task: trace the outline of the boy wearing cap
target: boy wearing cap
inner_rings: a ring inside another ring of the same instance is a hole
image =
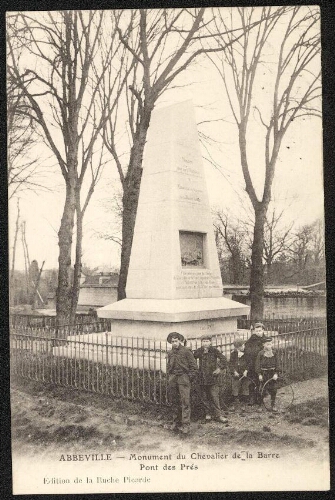
[[[247,375],[254,381],[257,386],[258,383],[258,376],[255,369],[255,365],[257,356],[259,352],[263,349],[264,329],[264,325],[258,321],[254,326],[253,333],[247,341],[245,342],[244,355],[247,367]],[[254,404],[255,402],[260,403],[254,390],[252,390],[251,399],[251,404]]]
[[[173,408],[173,422],[171,426],[172,430],[179,430],[184,434],[188,434],[190,427],[190,396],[191,380],[195,378],[198,370],[196,362],[190,349],[186,348],[183,344],[185,340],[183,335],[177,332],[172,332],[167,336],[167,341],[172,345],[172,349],[167,354],[167,366],[168,384],[169,398]]]
[[[199,380],[201,392],[201,400],[206,412],[206,421],[210,421],[212,417],[216,420],[222,423],[228,423],[227,419],[221,415],[221,411],[219,397],[220,392],[219,377],[220,372],[225,369],[227,365],[227,361],[224,355],[216,348],[212,346],[211,336],[207,335],[201,336],[201,347],[194,352],[194,358],[199,360]]]
[[[230,370],[232,377],[232,393],[233,399],[235,404],[240,401],[243,405],[249,400],[249,380],[250,379],[246,378],[247,374],[247,366],[244,354],[244,342],[241,338],[236,338],[234,342],[234,348],[231,352],[230,359]],[[230,409],[235,409],[234,406]]]
[[[255,366],[255,370],[258,376],[259,381],[263,384],[270,380],[270,381],[267,385],[267,390],[270,395],[271,401],[271,407],[273,411],[276,411],[275,406],[275,402],[277,390],[278,368],[278,362],[277,353],[273,349],[273,341],[271,337],[266,337],[263,341],[263,350],[260,351],[257,356]]]

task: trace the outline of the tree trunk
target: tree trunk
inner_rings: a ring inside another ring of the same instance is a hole
[[[16,291],[14,275],[15,273],[15,266],[16,250],[18,233],[19,229],[20,210],[19,203],[19,199],[17,202],[17,215],[15,229],[13,248],[12,260],[12,264],[10,278],[10,303],[11,305],[15,305],[15,301]]]
[[[273,284],[273,265],[272,258],[268,258],[266,262],[267,276],[266,284]]]
[[[233,273],[232,279],[232,283],[235,284],[239,284],[240,280],[240,267],[241,263],[238,254],[233,254],[231,259],[232,265],[232,275]]]
[[[120,273],[118,285],[118,300],[126,299],[126,287],[130,258],[139,196],[142,172],[143,153],[150,121],[152,108],[143,112],[142,119],[138,126],[138,130],[136,134],[131,152],[128,170],[125,178],[122,202],[123,206],[122,227],[122,243]]]
[[[72,296],[71,259],[72,239],[74,223],[74,218],[76,207],[75,190],[72,183],[67,183],[66,190],[66,197],[63,214],[61,221],[60,229],[58,234],[59,254],[59,264],[58,285],[56,295],[56,305],[57,321],[60,326],[69,322],[71,311]]]
[[[137,166],[134,170],[128,185],[124,190],[122,201],[123,205],[122,230],[122,241],[121,260],[120,273],[118,285],[118,300],[126,299],[126,287],[131,251],[138,204],[139,195],[142,171],[142,167]]]
[[[32,299],[32,309],[35,310],[36,308],[37,296],[39,292],[38,290],[41,276],[43,269],[45,261],[44,260],[38,274],[34,287]]]
[[[71,303],[70,325],[74,325],[75,324],[77,308],[80,290],[80,279],[82,267],[82,249],[83,227],[83,215],[81,211],[80,202],[80,195],[77,191],[76,213],[77,217],[76,240],[76,251],[74,269]]]
[[[25,230],[24,231],[25,223],[24,221],[21,226],[21,237],[23,252],[24,256],[25,270],[26,291],[26,293],[25,303],[28,304],[31,302],[30,299],[30,292],[29,273],[29,266],[27,262],[27,257],[26,248],[24,240],[24,236]]]
[[[255,211],[255,220],[251,261],[250,291],[251,309],[250,316],[252,321],[261,321],[263,318],[264,303],[263,305],[264,289],[264,273],[263,260],[264,238],[264,228],[266,216],[266,208],[263,206],[256,210]]]

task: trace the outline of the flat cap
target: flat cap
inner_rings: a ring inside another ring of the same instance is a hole
[[[182,343],[185,339],[184,336],[178,332],[172,332],[168,334],[167,338],[167,342],[171,344],[172,342],[172,338],[178,338]]]
[[[261,327],[261,328],[265,329],[264,324],[260,322],[256,322],[254,325],[254,328]]]
[[[209,334],[205,334],[201,336],[201,340],[210,340],[211,342],[212,338],[212,335]]]

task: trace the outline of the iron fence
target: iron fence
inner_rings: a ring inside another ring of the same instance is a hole
[[[58,320],[56,315],[32,314],[15,313],[10,315],[10,326],[14,328],[20,327],[43,328],[57,328],[58,326],[69,327],[69,325],[59,325]],[[101,321],[95,313],[76,313],[75,323],[75,328],[79,331],[81,327],[83,327],[88,324],[97,323]]]
[[[10,331],[13,333],[17,332],[26,334],[26,335],[50,337],[61,339],[65,339],[69,336],[92,333],[111,331],[111,320],[99,318],[95,320],[80,322],[73,325],[64,324],[59,326],[54,322],[39,322],[36,324],[33,322],[14,322],[10,323]]]
[[[275,331],[280,334],[284,333],[288,333],[292,331],[302,331],[307,329],[323,327],[326,328],[326,318],[324,317],[307,318],[285,317],[274,317],[263,317],[262,323],[264,324],[265,330],[270,332]],[[245,318],[237,318],[237,325],[238,329],[248,329],[248,330],[252,327],[253,323],[250,318]]]
[[[11,376],[104,394],[109,396],[164,405],[168,404],[166,368],[166,355],[171,346],[164,341],[132,337],[120,337],[103,328],[109,325],[103,321],[85,325],[95,329],[94,333],[74,329],[61,331],[56,328],[46,327],[42,328],[22,327],[11,328],[10,340],[11,358]],[[307,379],[324,374],[327,370],[327,345],[326,322],[318,320],[304,323],[285,324],[284,332],[282,328],[274,329],[275,325],[267,326],[267,334],[273,337],[274,347],[277,351],[281,373],[291,380]],[[236,334],[246,340],[250,335],[250,329],[239,329],[237,333],[225,333],[213,337],[213,345],[219,348],[228,361]],[[229,398],[230,382],[229,370],[221,375],[222,398]],[[193,350],[201,345],[200,339],[188,339],[188,347]]]
[[[10,334],[11,364],[12,375],[56,385],[80,389],[112,396],[161,404],[167,404],[166,363],[166,342],[136,338],[125,338],[112,336],[109,332],[98,334],[85,334],[78,336],[72,335],[65,340],[58,337],[42,336],[40,331],[36,334],[15,331]]]

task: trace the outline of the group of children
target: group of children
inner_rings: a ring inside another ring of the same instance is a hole
[[[205,412],[205,421],[215,420],[222,423],[229,422],[222,414],[219,398],[220,390],[220,373],[228,369],[231,374],[231,389],[233,400],[232,410],[241,403],[242,407],[247,404],[261,404],[261,399],[259,387],[267,382],[267,391],[270,395],[272,411],[276,411],[275,404],[277,388],[278,370],[277,354],[273,349],[273,342],[271,337],[264,336],[264,327],[262,323],[255,323],[252,334],[248,340],[235,339],[229,362],[223,354],[212,345],[211,336],[206,335],[201,338],[201,347],[193,352],[185,346],[185,339],[179,332],[171,332],[166,340],[172,345],[172,349],[168,351],[167,366],[169,397],[173,408],[173,420],[171,430],[178,430],[186,435],[189,431],[190,421],[190,394],[191,382],[196,379],[199,385],[201,401]],[[199,367],[195,361],[199,359]]]
[[[264,337],[264,327],[262,323],[255,323],[254,332],[248,340],[244,342],[242,339],[235,339],[234,344],[234,348],[231,354],[229,366],[232,378],[232,394],[235,404],[238,402],[242,403],[242,407],[246,404],[254,405],[253,404],[261,403],[261,398],[259,389],[260,383],[263,387],[267,382],[267,390],[270,395],[272,411],[276,411],[275,404],[277,390],[278,368],[278,363],[277,354],[273,349],[273,341],[271,337]]]

